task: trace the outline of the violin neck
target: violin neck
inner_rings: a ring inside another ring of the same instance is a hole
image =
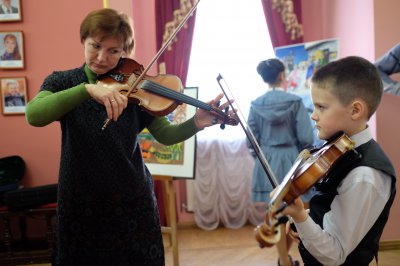
[[[214,110],[211,106],[203,102],[184,94],[175,91],[158,84],[149,80],[144,80],[140,88],[144,90],[144,91],[159,95],[172,100],[176,100],[177,102],[184,103],[203,109],[208,111],[213,110]]]

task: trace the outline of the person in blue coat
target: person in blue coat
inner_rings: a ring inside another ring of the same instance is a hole
[[[248,120],[248,125],[267,160],[270,167],[278,182],[281,183],[286,174],[291,168],[297,157],[302,150],[313,146],[313,132],[310,119],[307,111],[300,97],[296,95],[289,93],[284,89],[285,75],[285,65],[278,59],[273,58],[260,62],[257,67],[257,71],[268,86],[268,91],[264,94],[251,102],[250,110]],[[268,203],[270,199],[270,194],[273,188],[259,160],[256,160],[252,176],[252,197],[253,201],[258,202]],[[283,249],[278,248],[279,258],[278,265],[298,265],[298,262],[293,262],[287,251],[290,244],[285,245]],[[252,152],[253,148],[248,140],[248,146]]]
[[[375,65],[377,68],[382,80],[384,88],[384,92],[396,95],[400,95],[400,83],[392,78],[391,75],[400,72],[400,43],[394,46],[375,62]]]

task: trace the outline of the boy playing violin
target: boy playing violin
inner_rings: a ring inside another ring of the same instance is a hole
[[[284,209],[283,213],[292,217],[300,239],[299,250],[305,265],[367,265],[377,256],[379,241],[388,218],[390,209],[396,193],[395,186],[396,179],[394,169],[390,161],[378,144],[372,137],[371,132],[368,126],[368,121],[378,107],[383,91],[381,79],[374,65],[365,59],[353,55],[330,63],[318,70],[312,77],[311,90],[313,104],[315,108],[311,118],[315,121],[319,138],[327,140],[342,130],[355,143],[355,151],[351,151],[338,161],[324,179],[316,185],[317,193],[311,198],[309,211],[305,209],[302,200],[298,198]]]

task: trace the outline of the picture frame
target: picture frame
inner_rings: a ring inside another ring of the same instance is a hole
[[[24,50],[23,31],[0,31],[0,68],[5,69],[24,69]]]
[[[22,19],[22,12],[21,1],[19,0],[0,0],[0,23],[3,22],[8,22],[21,21]]]
[[[1,77],[0,80],[1,102],[2,111],[3,115],[16,115],[25,114],[25,110],[28,98],[26,77]]]
[[[183,142],[167,146],[157,142],[146,128],[138,136],[143,158],[146,165],[152,175],[157,175],[172,176],[173,178],[194,179],[196,150],[196,136],[192,136],[192,137]],[[167,116],[172,124],[176,124],[181,123],[195,115],[196,107],[183,103],[177,107],[174,111]],[[184,89],[184,94],[196,99],[198,96],[198,87],[188,87]]]

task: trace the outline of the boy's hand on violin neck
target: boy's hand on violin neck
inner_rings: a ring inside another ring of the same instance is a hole
[[[283,215],[287,215],[291,216],[296,223],[301,223],[305,221],[308,217],[308,212],[304,207],[304,205],[301,199],[300,198],[296,198],[291,204],[287,205],[285,209],[282,212]]]
[[[119,84],[116,86],[106,86],[100,82],[94,84],[85,84],[85,87],[89,95],[96,101],[101,104],[105,106],[107,113],[107,118],[116,121],[121,114],[123,110],[127,107],[128,102],[128,98],[124,95],[120,93],[124,88],[122,87],[130,87],[126,84]]]

